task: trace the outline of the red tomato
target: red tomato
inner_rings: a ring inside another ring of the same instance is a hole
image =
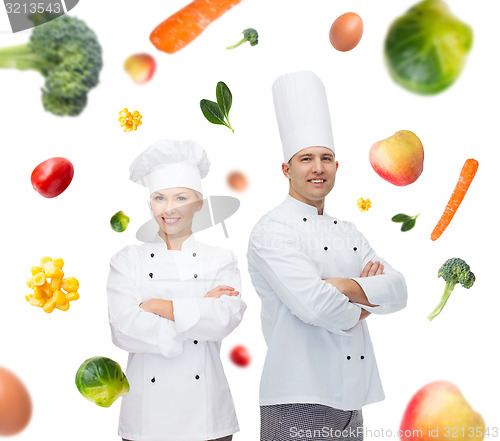
[[[230,353],[230,358],[237,366],[244,367],[248,366],[250,362],[251,357],[249,352],[246,348],[245,346],[239,345],[233,348]]]
[[[39,164],[33,171],[31,175],[31,182],[35,190],[44,197],[51,198],[58,196],[68,187],[72,180],[74,173],[74,168],[71,162],[65,158],[59,157],[54,157]]]

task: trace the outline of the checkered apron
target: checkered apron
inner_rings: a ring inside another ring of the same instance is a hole
[[[261,406],[261,436],[260,441],[325,441],[329,440],[340,441],[363,441],[363,422],[361,410],[345,411],[318,404],[298,403]]]

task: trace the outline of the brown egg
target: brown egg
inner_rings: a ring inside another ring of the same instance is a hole
[[[357,14],[353,12],[348,12],[338,17],[333,23],[330,29],[329,37],[331,43],[334,48],[342,52],[349,51],[356,47],[361,39],[363,32],[363,23],[361,17]]]
[[[235,191],[240,192],[245,191],[248,185],[248,183],[247,179],[244,174],[238,171],[234,171],[229,174],[227,178],[227,182],[230,188]]]
[[[26,388],[19,378],[10,371],[0,366],[0,436],[6,436],[16,434],[24,429],[28,423],[30,419],[32,411],[32,405],[30,397]]]

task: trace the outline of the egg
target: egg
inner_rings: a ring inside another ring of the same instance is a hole
[[[230,188],[235,191],[240,192],[241,192],[247,189],[248,183],[247,179],[244,174],[238,171],[233,171],[235,172],[230,173],[227,178],[227,182]]]
[[[0,436],[14,435],[23,430],[30,420],[32,411],[32,405],[30,396],[26,387],[17,376],[7,369],[0,366]]]
[[[332,46],[339,51],[345,52],[354,49],[361,39],[363,32],[363,23],[361,17],[357,14],[353,12],[348,12],[338,17],[331,26],[329,36]]]

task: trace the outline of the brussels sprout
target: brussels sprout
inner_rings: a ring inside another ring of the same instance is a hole
[[[115,400],[129,392],[130,388],[128,381],[119,364],[111,359],[104,357],[95,357],[85,360],[76,373],[75,382],[80,393],[87,399],[102,407],[110,407]]]
[[[413,7],[392,23],[385,41],[385,56],[389,71],[394,81],[406,89],[419,94],[436,94],[448,88],[459,76],[465,64],[466,56],[472,47],[473,33],[470,27],[452,15],[447,5],[442,0],[424,0]]]
[[[111,227],[114,231],[121,232],[125,231],[127,227],[130,220],[130,218],[129,217],[125,215],[123,211],[120,211],[116,213],[111,217],[110,222]]]

